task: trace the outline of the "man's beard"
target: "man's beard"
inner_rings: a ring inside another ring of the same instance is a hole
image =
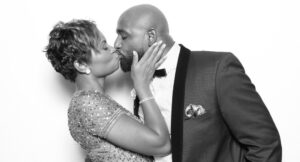
[[[121,57],[120,62],[121,69],[125,72],[127,72],[131,71],[131,67],[133,59],[133,58],[132,54],[131,56]]]
[[[131,71],[131,68],[133,60],[133,55],[125,56],[123,54],[123,57],[121,57],[120,62],[121,69],[125,72],[127,72]],[[140,52],[138,52],[138,60],[140,60],[143,55],[140,54]]]

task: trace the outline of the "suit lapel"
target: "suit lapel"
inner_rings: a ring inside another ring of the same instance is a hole
[[[187,70],[188,60],[189,62],[189,56],[191,51],[186,48],[182,45],[180,45],[181,48],[178,60],[176,71],[174,85],[173,90],[172,109],[171,126],[171,130],[172,156],[173,162],[181,162],[182,158],[183,130],[183,113],[185,90],[185,85]]]

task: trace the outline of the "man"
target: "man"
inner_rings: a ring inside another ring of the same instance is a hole
[[[166,77],[154,78],[151,87],[171,133],[172,151],[172,160],[171,155],[166,157],[155,157],[155,161],[192,162],[281,162],[281,144],[279,134],[273,121],[268,111],[237,58],[232,53],[200,51],[202,52],[191,51],[182,45],[175,43],[169,34],[169,30],[167,20],[161,11],[155,7],[150,5],[139,5],[128,9],[121,15],[118,21],[117,30],[118,36],[115,42],[115,48],[124,56],[121,60],[121,68],[125,71],[130,71],[133,50],[137,51],[141,58],[145,52],[155,41],[162,40],[167,45],[165,51],[164,56],[167,60],[159,67],[165,69],[167,74]]]

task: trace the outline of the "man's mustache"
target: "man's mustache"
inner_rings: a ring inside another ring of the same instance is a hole
[[[126,56],[123,54],[124,53],[119,50],[116,50],[113,52],[117,54],[121,57],[119,58],[124,58]]]

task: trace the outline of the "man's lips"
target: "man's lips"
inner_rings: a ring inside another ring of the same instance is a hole
[[[115,53],[121,58],[125,57],[124,56],[120,51],[117,50],[113,52]]]

